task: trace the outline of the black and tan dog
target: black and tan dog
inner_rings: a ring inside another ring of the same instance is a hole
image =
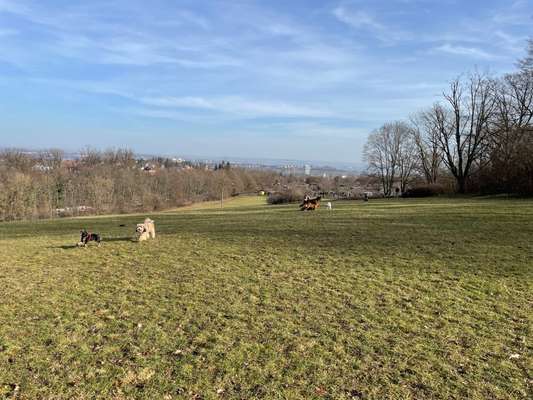
[[[310,198],[309,196],[306,196],[303,201],[299,206],[301,211],[313,211],[320,207],[320,204],[321,198],[322,197],[318,196],[314,198]]]
[[[88,243],[92,241],[96,242],[100,247],[101,243],[101,237],[99,234],[95,233],[88,232],[86,229],[84,229],[80,231],[80,240],[78,244],[78,246],[86,247]]]

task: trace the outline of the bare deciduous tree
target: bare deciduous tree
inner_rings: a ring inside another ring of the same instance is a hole
[[[413,138],[412,129],[405,123],[401,123],[396,126],[399,131],[397,134],[400,138],[399,150],[397,159],[398,167],[398,178],[400,182],[400,188],[401,194],[405,192],[409,183],[411,182],[417,162],[417,153],[415,144]]]
[[[411,118],[413,141],[415,147],[418,154],[417,166],[423,176],[428,184],[433,184],[437,183],[443,159],[438,137],[438,130],[431,116],[431,109],[414,114]]]
[[[390,196],[394,185],[395,179],[399,178],[402,191],[404,190],[412,174],[415,160],[411,138],[410,128],[406,123],[399,121],[385,124],[380,128],[369,135],[364,151],[364,158],[368,164],[369,171],[379,176],[384,194],[386,196]]]
[[[507,75],[499,80],[495,89],[496,111],[492,126],[492,140],[491,159],[493,176],[498,179],[500,189],[510,192],[516,189],[515,185],[523,178],[527,176],[533,168],[531,157],[533,150],[533,140],[531,127],[533,120],[533,70]]]
[[[485,76],[475,73],[464,79],[458,78],[451,82],[449,91],[444,93],[445,105],[439,104],[434,105],[431,111],[431,119],[437,130],[439,144],[444,156],[444,163],[456,180],[458,193],[465,193],[467,180],[470,176],[475,165],[485,162],[486,151],[490,143],[490,122],[495,110],[495,100],[493,94],[493,81]]]
[[[527,54],[524,58],[518,61],[518,65],[520,69],[524,72],[533,72],[533,39],[529,39],[528,43],[528,47]]]

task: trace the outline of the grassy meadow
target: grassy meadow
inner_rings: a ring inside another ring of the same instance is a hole
[[[136,225],[145,215],[114,216],[0,224],[0,399],[521,399],[532,398],[533,382],[533,200],[469,199],[373,200],[369,202],[335,202],[333,211],[299,212],[295,205],[267,206],[262,198],[248,197],[228,201],[222,209],[217,202],[150,215],[156,222],[157,240],[137,244],[131,240]],[[102,247],[75,248],[82,226],[103,235]]]

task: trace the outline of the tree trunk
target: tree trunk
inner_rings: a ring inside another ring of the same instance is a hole
[[[463,194],[467,193],[466,192],[466,181],[465,177],[459,176],[461,177],[457,177],[457,187],[458,193]]]

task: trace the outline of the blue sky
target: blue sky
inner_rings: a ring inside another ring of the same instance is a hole
[[[359,162],[367,133],[387,120],[407,118],[409,114],[434,103],[452,78],[475,67],[496,75],[514,70],[515,60],[524,54],[527,37],[533,35],[533,1],[455,0],[290,0],[231,0],[217,1],[185,0],[101,0],[84,1],[62,0],[0,0],[0,147],[63,148],[75,151],[88,145],[98,148],[125,146],[142,153],[304,159]]]

